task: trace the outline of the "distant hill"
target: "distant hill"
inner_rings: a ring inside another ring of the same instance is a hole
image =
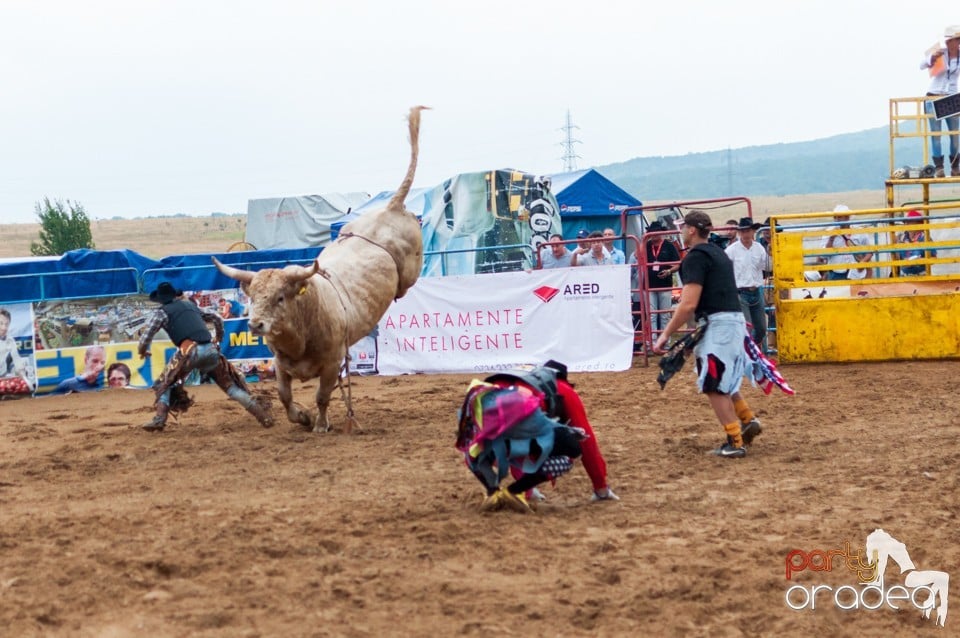
[[[884,181],[889,175],[889,127],[871,129],[804,142],[748,147],[683,155],[637,158],[619,163],[594,168],[642,201],[767,195],[776,196],[884,189]],[[895,151],[898,165],[910,163],[918,164],[922,149],[920,139],[897,139]]]

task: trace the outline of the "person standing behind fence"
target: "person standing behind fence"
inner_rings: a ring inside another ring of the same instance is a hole
[[[573,252],[571,260],[571,266],[585,266],[608,265],[612,264],[610,255],[603,245],[602,237],[602,233],[598,231],[594,231],[588,235],[587,241],[581,243],[579,247]]]
[[[817,257],[818,263],[834,265],[833,269],[826,271],[826,280],[836,280],[859,279],[866,277],[866,268],[855,268],[858,263],[871,261],[873,254],[838,253],[833,255]],[[839,204],[834,209],[834,218],[839,224],[839,228],[848,231],[840,235],[834,234],[825,237],[822,243],[822,248],[838,249],[840,248],[855,249],[868,243],[865,238],[849,232],[850,226],[850,219],[849,208],[845,205]]]
[[[557,243],[541,249],[540,253],[541,265],[542,269],[550,269],[566,267],[570,266],[572,254],[570,250],[562,243]],[[564,237],[560,234],[552,234],[549,239],[550,242],[562,242]]]
[[[710,217],[703,211],[692,211],[686,215],[680,226],[683,242],[689,249],[681,264],[680,274],[684,283],[679,306],[670,321],[653,346],[654,353],[664,354],[671,335],[694,317],[707,323],[702,338],[694,347],[698,379],[698,389],[708,397],[710,404],[727,435],[727,441],[712,452],[727,459],[746,456],[746,447],[762,430],[759,422],[739,391],[750,364],[746,349],[746,325],[740,306],[732,264],[723,250],[708,241],[712,225]]]
[[[771,270],[769,256],[765,248],[755,240],[755,233],[762,225],[745,216],[736,225],[738,241],[729,244],[725,250],[726,255],[733,261],[734,272],[741,308],[746,319],[752,326],[752,336],[763,352],[767,353],[766,338],[767,326],[765,309],[764,284],[764,271]]]
[[[650,314],[651,334],[655,336],[666,327],[671,317],[673,286],[673,276],[679,269],[680,254],[673,242],[666,240],[666,235],[652,236],[646,244],[646,259],[647,263],[646,274]],[[647,232],[661,232],[667,230],[660,221],[654,221],[648,227]]]
[[[916,248],[906,250],[899,252],[899,259],[910,261],[922,259],[928,254],[932,257],[936,256],[936,249],[925,249],[922,245],[925,241],[925,233],[923,229],[905,231],[899,239],[900,243],[918,244]],[[914,276],[926,274],[928,267],[924,264],[901,266],[900,271],[901,276]],[[922,214],[917,210],[911,210],[906,213],[904,221],[908,224],[920,223],[924,221]]]
[[[935,98],[956,93],[958,89],[958,76],[960,76],[960,24],[946,27],[944,35],[945,46],[930,48],[919,68],[930,70],[931,78],[926,96]],[[940,120],[936,119],[932,100],[925,100],[924,111],[929,117],[929,126],[931,133],[931,152],[936,169],[935,176],[941,178],[945,176],[944,167],[944,159],[940,133],[942,129]],[[951,132],[949,136],[949,145],[951,176],[960,176],[960,155],[958,155],[958,127],[960,116],[945,117],[947,129]]]
[[[610,255],[610,263],[617,265],[622,265],[626,263],[624,252],[615,246],[613,242],[616,237],[615,231],[611,228],[607,228],[603,231],[602,235],[604,239],[604,246]]]

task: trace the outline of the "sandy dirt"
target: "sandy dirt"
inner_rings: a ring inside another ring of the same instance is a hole
[[[689,367],[660,392],[653,367],[622,372],[571,375],[584,399],[621,502],[589,503],[590,483],[580,465],[545,491],[548,498],[533,515],[478,512],[482,491],[453,448],[455,414],[471,375],[354,378],[352,389],[361,432],[313,434],[285,422],[268,431],[211,385],[194,388],[197,405],[160,434],[138,429],[151,415],[152,392],[120,389],[55,398],[0,401],[0,634],[14,636],[762,636],[950,635],[960,619],[955,591],[945,630],[914,610],[840,611],[827,596],[815,610],[793,611],[786,606],[785,558],[789,551],[862,547],[867,534],[881,527],[905,543],[918,569],[942,570],[960,578],[960,528],[957,524],[960,451],[956,415],[956,361],[860,365],[788,366],[784,371],[797,396],[746,391],[766,427],[745,460],[724,460],[706,454],[722,437],[704,398],[695,394]],[[800,572],[790,584],[856,584],[851,572],[839,566],[831,572]],[[315,384],[296,388],[299,401],[311,402]],[[336,399],[330,417],[342,425],[346,409]],[[892,563],[886,578],[899,584],[902,578]],[[276,393],[267,381],[256,392]]]

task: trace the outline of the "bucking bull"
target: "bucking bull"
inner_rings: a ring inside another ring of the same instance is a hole
[[[250,297],[249,330],[261,336],[274,354],[279,397],[291,422],[312,428],[314,432],[330,430],[327,411],[332,391],[339,386],[347,406],[346,431],[351,431],[354,422],[349,393],[344,393],[341,384],[341,370],[350,346],[371,332],[394,299],[402,297],[418,278],[423,260],[421,229],[417,217],[405,209],[404,201],[412,185],[416,168],[421,107],[413,107],[408,115],[411,155],[408,171],[398,190],[383,210],[361,216],[343,227],[336,241],[324,248],[311,267],[294,266],[250,272],[224,265],[213,257],[213,261],[221,273],[240,282],[242,290]],[[292,401],[292,377],[302,381],[319,378],[319,387],[316,392],[317,414],[312,417],[307,409]]]

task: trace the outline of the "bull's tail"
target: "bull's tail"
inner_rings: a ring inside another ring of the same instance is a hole
[[[412,107],[408,116],[409,126],[409,132],[411,147],[411,157],[409,166],[405,177],[399,188],[390,201],[387,208],[401,211],[405,210],[404,202],[412,186],[417,165],[419,146],[418,142],[420,123],[420,114],[421,110],[431,108],[423,106]]]

